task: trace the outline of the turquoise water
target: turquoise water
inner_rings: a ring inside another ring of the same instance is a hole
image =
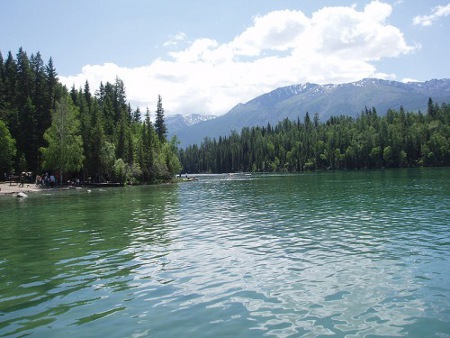
[[[416,169],[357,172],[330,172],[293,175],[238,175],[200,176],[198,181],[172,185],[101,189],[39,192],[23,200],[8,196],[0,196],[0,336],[71,337],[350,337],[377,337],[396,336],[419,337],[450,337],[450,169]]]

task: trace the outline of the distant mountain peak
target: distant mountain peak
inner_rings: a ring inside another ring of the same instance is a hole
[[[280,97],[284,96],[281,94],[285,93],[285,95],[296,95],[308,90],[318,87],[320,85],[310,83],[307,83],[303,84],[299,84],[282,87],[276,89],[267,94],[267,95],[272,96],[276,96]]]
[[[192,126],[198,123],[210,120],[218,117],[214,115],[207,115],[197,114],[193,113],[193,114],[186,115],[178,114],[165,117],[165,122],[169,133],[169,137],[170,137],[178,133],[179,130]]]
[[[192,113],[194,114],[185,115],[179,114],[168,116],[166,118],[166,122],[170,122],[175,120],[179,120],[184,121],[185,124],[189,126],[193,125],[200,122],[209,120],[214,118],[218,116],[212,115],[206,115],[198,114]]]

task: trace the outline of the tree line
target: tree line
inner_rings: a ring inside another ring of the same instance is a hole
[[[159,95],[153,123],[149,107],[143,115],[138,107],[133,110],[126,99],[124,82],[117,77],[114,83],[101,84],[93,95],[87,81],[82,89],[73,87],[69,90],[59,82],[52,58],[45,65],[39,52],[29,57],[21,47],[16,56],[9,52],[5,60],[0,52],[0,146],[2,150],[0,157],[0,169],[5,173],[18,173],[28,171],[36,173],[51,171],[68,178],[76,176],[84,181],[101,182],[105,181],[128,182],[156,182],[170,179],[182,169],[177,154],[177,139],[167,140],[167,128],[165,124],[162,99]]]
[[[375,108],[365,110],[356,118],[346,116],[332,117],[324,123],[320,122],[319,115],[315,114],[312,120],[308,112],[303,120],[293,121],[286,119],[273,126],[243,128],[240,133],[234,131],[228,136],[217,139],[205,138],[200,145],[192,145],[180,151],[180,157],[184,172],[193,173],[263,172],[297,172],[307,170],[386,168],[426,166],[450,166],[450,104],[436,104],[429,98],[427,112],[406,112],[401,106],[399,110],[389,109],[384,116],[378,115]]]

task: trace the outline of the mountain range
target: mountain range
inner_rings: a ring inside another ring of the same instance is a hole
[[[170,136],[177,135],[181,148],[193,144],[200,144],[205,137],[216,138],[227,136],[234,130],[240,132],[243,127],[274,125],[286,118],[293,120],[303,120],[308,111],[312,119],[317,112],[321,122],[325,122],[332,116],[338,116],[342,115],[355,117],[366,108],[376,108],[378,115],[384,115],[388,109],[398,109],[402,106],[407,111],[419,111],[426,112],[428,101],[431,96],[434,103],[450,103],[450,79],[444,79],[407,83],[369,78],[352,83],[319,85],[309,83],[282,87],[257,97],[244,104],[238,104],[227,113],[217,117],[194,114],[184,117],[180,115],[166,120]]]

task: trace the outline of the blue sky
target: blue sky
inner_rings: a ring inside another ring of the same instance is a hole
[[[450,78],[450,63],[448,57],[450,50],[450,2],[446,0],[385,0],[381,1],[311,0],[232,0],[224,1],[202,0],[185,1],[177,0],[0,0],[2,27],[0,34],[0,51],[5,59],[9,50],[15,54],[21,46],[30,55],[39,51],[45,62],[52,57],[61,82],[69,86],[81,87],[87,79],[93,92],[101,82],[112,81],[118,76],[125,82],[127,98],[133,105],[154,110],[158,93],[162,96],[166,114],[223,114],[234,106],[281,86],[311,82],[320,84],[353,82],[369,76],[400,81],[423,81],[435,78]]]

